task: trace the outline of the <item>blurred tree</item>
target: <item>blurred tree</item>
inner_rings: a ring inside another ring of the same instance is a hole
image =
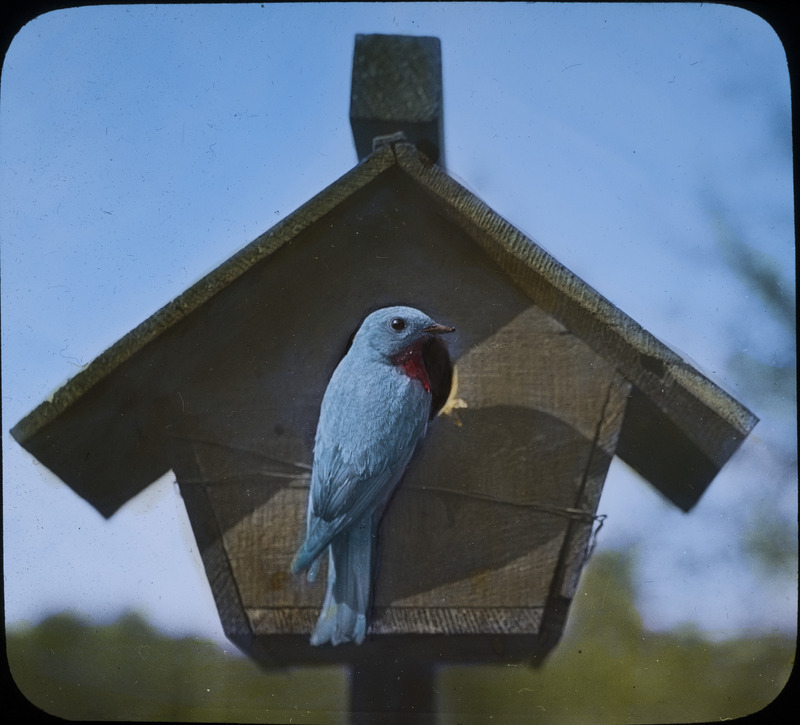
[[[493,722],[560,723],[612,723],[701,722],[731,719],[761,710],[780,693],[791,671],[795,648],[792,638],[744,639],[713,643],[693,631],[659,634],[644,629],[634,603],[631,555],[620,553],[596,554],[584,572],[580,593],[574,602],[564,639],[544,666],[535,670],[522,665],[502,667],[456,667],[445,670],[438,683],[444,723],[484,723],[491,717]]]
[[[330,667],[266,673],[236,651],[229,653],[213,643],[190,638],[169,639],[152,628],[138,615],[127,614],[111,625],[99,626],[69,614],[56,614],[32,628],[7,633],[7,650],[11,674],[23,695],[36,706],[55,716],[79,720],[106,720],[316,723],[339,722],[347,701],[344,675],[335,667]]]
[[[730,267],[767,305],[791,335],[795,336],[796,326],[796,312],[795,299],[791,288],[784,281],[783,269],[775,259],[765,253],[750,246],[739,237],[718,213],[716,217],[719,243],[725,260]]]
[[[563,723],[690,722],[731,718],[759,710],[777,696],[788,677],[794,655],[794,641],[787,637],[735,640],[713,644],[692,631],[659,635],[645,630],[635,606],[630,555],[602,554],[591,559],[562,643],[541,669],[519,664],[488,667],[454,667],[443,669],[435,686],[439,694],[440,721],[446,723],[523,722]],[[33,627],[7,633],[10,669],[20,690],[33,703],[51,714],[78,720],[136,720],[327,723],[347,721],[347,682],[335,666],[268,673],[238,654],[228,653],[215,644],[188,638],[172,640],[158,633],[136,615],[126,615],[112,625],[100,626],[60,613]]]
[[[717,209],[714,213],[719,243],[725,262],[743,283],[763,302],[768,312],[780,325],[784,334],[774,340],[771,350],[743,351],[735,348],[729,358],[729,370],[740,388],[746,391],[759,410],[768,412],[773,424],[779,422],[791,429],[797,413],[796,306],[794,286],[787,281],[794,270],[782,268],[774,258],[748,244],[727,220],[727,216]],[[756,435],[769,436],[768,447],[774,472],[770,480],[763,481],[774,491],[765,489],[758,504],[743,509],[741,546],[743,551],[762,575],[790,577],[796,582],[797,564],[797,507],[781,505],[781,495],[788,490],[796,497],[797,475],[796,426],[793,431],[783,429],[779,435],[767,433]]]

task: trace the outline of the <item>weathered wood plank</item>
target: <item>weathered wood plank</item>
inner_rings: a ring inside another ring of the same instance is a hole
[[[226,634],[233,635],[247,636],[251,634],[250,626],[231,568],[230,562],[223,543],[221,528],[205,487],[200,485],[193,486],[181,486],[181,492],[187,512],[220,618],[223,623]],[[174,466],[178,479],[197,479],[200,475],[197,459],[191,445],[187,444],[180,447],[180,456],[175,458]]]
[[[617,450],[639,466],[681,506],[690,506],[753,422],[753,417],[443,173],[425,162],[411,146],[396,143],[385,147],[123,339],[14,429],[21,442],[106,516],[163,470],[175,469],[226,632],[252,653],[266,642],[290,642],[285,657],[308,657],[307,637],[323,599],[324,566],[317,587],[288,574],[290,562],[302,538],[314,431],[323,391],[352,331],[371,308],[395,303],[410,303],[459,328],[449,342],[457,386],[443,416],[437,418],[382,521],[372,632],[386,642],[411,634],[425,653],[435,632],[457,635],[447,652],[463,654],[466,641],[475,643],[481,654],[534,643],[543,652],[557,639],[578,581],[608,463]],[[674,451],[685,451],[689,473],[662,464]]]
[[[374,138],[402,132],[407,140],[425,152],[432,161],[444,166],[443,90],[440,41],[437,37],[385,35],[378,34],[364,35],[358,34],[355,41],[351,89],[350,120],[358,158],[363,159],[372,153]]]
[[[600,526],[574,520],[569,525],[558,559],[547,604],[540,630],[540,638],[545,652],[554,647],[563,633],[570,604],[577,592],[580,577],[591,551],[593,540]],[[619,438],[631,388],[631,384],[620,376],[616,376],[609,381],[606,400],[597,423],[592,454],[587,462],[582,482],[576,494],[575,509],[597,511],[609,465]]]
[[[585,550],[608,461],[613,455],[620,410],[628,395],[614,368],[558,323],[533,305],[518,309],[511,296],[511,315],[476,338],[474,326],[482,326],[479,306],[471,314],[462,310],[458,335],[475,342],[456,359],[456,386],[446,413],[432,423],[428,437],[392,501],[379,533],[379,574],[375,589],[374,634],[536,634],[563,557],[573,579],[580,557],[571,550]],[[317,413],[304,404],[275,409],[251,407],[229,412],[192,412],[198,404],[186,389],[184,413],[170,430],[175,441],[191,447],[194,466],[178,475],[183,492],[199,486],[209,504],[241,606],[254,635],[308,633],[322,600],[325,564],[315,586],[287,572],[304,531],[311,442],[291,432],[306,428]],[[479,278],[483,295],[492,294],[485,278]],[[469,289],[467,278],[456,268],[452,273]]]
[[[680,435],[677,439],[643,439],[631,426],[626,431],[619,453],[627,457],[633,448],[641,450],[641,455],[629,457],[639,472],[656,485],[672,500],[686,509],[691,506],[758,421],[755,415],[595,291],[472,194],[435,166],[425,162],[413,146],[399,143],[393,146],[400,165],[425,190],[441,200],[443,211],[469,233],[538,306],[547,311],[604,357],[614,363],[620,371],[672,425]],[[711,466],[684,468],[671,476],[656,462],[665,458],[656,453],[686,444],[694,448]]]
[[[442,297],[425,293],[415,282],[418,278],[436,285],[435,277],[475,242],[525,294],[608,360],[643,394],[643,406],[634,401],[631,410],[645,419],[656,418],[655,430],[671,434],[666,438],[640,435],[641,426],[626,425],[620,444],[620,453],[679,506],[689,508],[753,426],[755,417],[575,276],[434,165],[426,164],[411,145],[396,144],[384,147],[237,254],[116,343],[11,429],[19,442],[107,516],[170,466],[151,434],[177,403],[176,388],[148,390],[141,380],[153,380],[149,373],[142,376],[144,365],[168,365],[174,346],[166,345],[164,354],[150,352],[221,294],[276,255],[287,246],[311,248],[300,241],[328,215],[334,228],[346,216],[353,200],[370,188],[375,202],[350,221],[348,229],[361,228],[362,240],[378,234],[404,240],[411,231],[406,215],[396,209],[397,203],[431,207],[425,218],[431,230],[413,226],[423,239],[442,238],[431,229],[443,226],[433,218],[452,220],[469,239],[465,244],[441,246],[454,256],[427,267],[419,278],[419,260],[385,254],[386,245],[378,245],[358,262],[373,274],[376,260],[393,258],[405,271],[398,278],[412,282],[405,293],[395,284],[390,294],[375,293],[375,285],[365,284],[363,294],[350,285],[348,291],[362,308],[378,302]],[[285,269],[284,277],[314,285],[330,255],[301,255]],[[678,471],[660,465],[673,449],[694,454],[696,462]],[[388,211],[382,231],[376,233],[370,219],[381,205]],[[323,235],[327,242],[342,247],[357,239],[341,230],[334,241]],[[282,330],[285,305],[275,304],[270,320]],[[309,296],[327,306],[347,298]],[[103,450],[115,451],[114,463],[97,453]],[[439,257],[434,246],[425,246],[427,255]],[[387,196],[385,183],[398,187]],[[450,294],[445,308],[456,309]],[[492,313],[487,307],[487,322],[492,323]]]
[[[52,395],[19,421],[10,431],[14,438],[90,502],[105,501],[97,507],[107,517],[129,498],[169,469],[165,461],[151,451],[141,451],[137,437],[118,425],[109,427],[101,420],[94,427],[87,421],[76,426],[71,416],[80,415],[77,403],[87,407],[83,399],[91,390],[100,401],[98,406],[114,413],[132,401],[115,392],[116,385],[124,385],[126,377],[135,377],[137,372],[128,373],[128,362],[180,322],[186,320],[260,261],[268,257],[395,163],[391,149],[387,147],[378,151],[246,246],[121,338],[55,391]],[[113,447],[118,460],[141,460],[139,467],[112,466],[98,474],[102,480],[99,488],[74,470],[72,459],[89,458],[97,448],[105,430],[114,435]],[[137,422],[137,429],[150,427],[150,420]],[[97,418],[98,410],[92,406],[87,416]],[[70,418],[63,423],[59,418],[69,410]],[[120,476],[125,471],[131,482],[125,483]],[[145,463],[147,469],[140,475],[134,475]]]

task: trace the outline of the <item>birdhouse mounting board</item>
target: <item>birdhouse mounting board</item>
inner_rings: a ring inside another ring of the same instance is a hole
[[[755,417],[564,268],[408,144],[396,143],[378,149],[357,167],[130,333],[13,429],[23,445],[106,515],[168,469],[175,471],[226,633],[263,661],[331,661],[340,656],[369,658],[378,650],[369,643],[360,655],[334,655],[329,648],[309,648],[307,640],[324,590],[288,573],[291,560],[302,538],[314,431],[322,394],[351,334],[368,311],[389,304],[408,303],[458,328],[448,341],[457,381],[443,415],[436,419],[391,503],[381,526],[372,633],[384,643],[411,636],[419,653],[477,660],[546,652],[558,639],[586,554],[610,458],[622,451],[677,504],[688,509],[755,423]],[[676,450],[686,454],[663,477],[648,472],[649,450],[666,457]],[[654,441],[642,436],[647,426],[666,435]]]

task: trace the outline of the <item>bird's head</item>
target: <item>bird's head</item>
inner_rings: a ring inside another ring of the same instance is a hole
[[[384,356],[392,357],[398,355],[420,343],[424,342],[434,336],[451,332],[456,328],[439,324],[427,315],[414,308],[402,306],[394,306],[377,310],[368,316],[362,323],[353,340],[353,346],[369,348]]]

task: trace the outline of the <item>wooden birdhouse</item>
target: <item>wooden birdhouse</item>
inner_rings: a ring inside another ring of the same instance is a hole
[[[495,661],[540,657],[557,643],[586,558],[608,465],[617,454],[677,506],[688,512],[755,424],[756,417],[449,176],[442,167],[442,98],[438,39],[386,36],[357,36],[351,114],[360,163],[113,345],[12,429],[18,442],[107,517],[168,470],[175,472],[225,631],[244,651],[265,664],[345,662],[359,666],[392,652],[423,662]],[[365,644],[314,648],[308,642],[324,593],[324,574],[315,586],[288,570],[303,535],[314,433],[322,394],[351,334],[369,310],[397,303],[412,305],[458,329],[447,341],[455,369],[450,396],[390,503],[380,529],[372,624]]]

